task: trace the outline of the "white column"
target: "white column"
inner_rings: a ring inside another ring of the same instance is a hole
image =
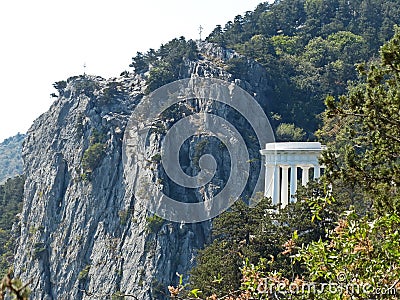
[[[280,192],[279,188],[280,186],[280,167],[279,165],[275,165],[274,167],[273,186],[272,204],[276,205],[279,204]]]
[[[281,143],[267,143],[264,149],[259,151],[265,158],[265,185],[264,196],[272,198],[272,204],[284,207],[291,201],[296,201],[294,197],[298,187],[297,178],[299,174],[297,168],[301,168],[302,176],[301,184],[306,186],[310,179],[310,168],[313,168],[313,175],[314,179],[318,179],[323,173],[323,166],[319,166],[318,159],[321,153],[326,148],[317,142],[285,142]],[[289,168],[291,168],[289,176]]]
[[[288,172],[289,166],[284,165],[283,167],[282,165],[282,174],[281,193],[281,208],[284,208],[288,203]]]
[[[291,168],[290,185],[290,195],[291,201],[295,201],[295,198],[294,198],[297,188],[297,167],[296,165],[292,165]]]
[[[311,167],[305,166],[301,166],[302,170],[302,185],[305,186],[306,186],[309,181],[309,168]]]
[[[314,168],[314,179],[318,179],[320,176],[320,167],[319,165],[315,165]]]
[[[274,174],[274,166],[270,165],[266,165],[265,183],[264,196],[270,198],[272,198],[273,194]]]

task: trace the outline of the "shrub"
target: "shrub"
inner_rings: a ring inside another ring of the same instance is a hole
[[[53,82],[53,87],[59,91],[60,93],[60,95],[67,86],[67,82],[65,81],[59,81],[54,83]]]
[[[205,139],[201,139],[195,146],[195,151],[192,162],[194,166],[198,166],[199,164],[200,157],[203,155],[206,148],[209,143],[209,140]]]
[[[82,161],[82,166],[85,173],[89,172],[89,173],[93,171],[94,169],[98,167],[105,153],[105,151],[104,153],[105,148],[104,144],[100,143],[96,143],[92,145],[85,151]]]
[[[79,94],[83,94],[89,97],[93,96],[94,92],[99,89],[99,84],[95,81],[89,78],[83,77],[79,80],[75,81],[75,86],[76,92],[79,96]]]
[[[89,270],[90,272],[90,267],[91,267],[89,263],[88,265],[86,265],[84,269],[81,270],[78,276],[78,280],[83,280],[87,278],[88,276]]]
[[[158,124],[157,122],[151,130],[151,133],[164,134],[168,131],[167,130],[165,126],[162,122],[158,122]]]
[[[121,300],[125,299],[125,297],[123,293],[119,291],[111,295],[111,300]]]
[[[278,141],[287,142],[291,141],[293,142],[300,141],[304,141],[304,138],[306,134],[302,128],[297,127],[293,124],[283,123],[281,123],[278,127],[276,131],[276,136]]]
[[[80,138],[82,137],[84,129],[83,123],[84,119],[84,115],[81,113],[79,113],[76,120],[75,127],[75,128],[77,132],[77,136]]]
[[[95,127],[92,131],[91,135],[89,141],[90,139],[90,144],[103,143],[106,141],[106,137],[105,130],[106,129],[102,128],[99,130],[98,131]]]
[[[0,282],[0,299],[4,299],[4,294],[9,292],[9,296],[13,296],[12,300],[13,299],[24,300],[28,300],[31,292],[28,286],[22,282],[19,278],[15,278],[12,270],[11,268],[8,272]],[[11,299],[8,296],[7,299]]]
[[[160,156],[162,155],[158,153],[156,154],[153,156],[152,155],[151,161],[158,164],[159,162],[160,164],[162,157]]]
[[[118,213],[120,221],[120,223],[123,227],[124,226],[127,224],[129,216],[130,215],[128,210],[120,210]]]
[[[39,243],[35,243],[34,246],[34,256],[35,258],[39,258],[42,253],[46,251],[46,245],[44,243],[40,242]]]
[[[152,215],[154,216],[147,217],[146,221],[147,223],[146,227],[149,233],[157,233],[161,228],[164,223],[165,220],[162,218],[156,215]]]

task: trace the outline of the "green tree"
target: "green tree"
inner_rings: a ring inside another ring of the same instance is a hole
[[[136,56],[132,58],[132,62],[129,66],[133,68],[134,68],[135,72],[138,73],[142,73],[148,71],[149,67],[149,61],[145,55],[142,54],[144,53],[138,52],[137,52]]]
[[[184,78],[185,72],[185,60],[198,60],[198,51],[196,43],[192,40],[186,41],[184,37],[180,37],[179,39],[174,39],[164,45],[161,45],[157,51],[150,49],[146,54],[138,53],[132,60],[130,67],[135,68],[135,71],[141,73],[150,70],[147,80],[147,94],[164,85],[178,79]]]
[[[225,39],[223,35],[223,31],[221,25],[217,25],[215,28],[206,39],[206,41],[216,43],[223,47],[225,47]]]
[[[327,105],[326,118],[333,120],[326,123],[325,127],[321,133],[322,138],[330,139],[329,133],[336,127],[338,131],[330,149],[324,156],[324,160],[328,166],[327,171],[333,179],[340,179],[355,185],[365,192],[365,198],[373,200],[375,210],[380,213],[397,212],[400,207],[398,188],[400,184],[400,166],[399,162],[400,142],[400,103],[399,99],[400,81],[400,30],[396,26],[396,34],[390,41],[383,46],[380,53],[381,57],[379,62],[375,61],[369,64],[360,64],[358,68],[362,82],[350,89],[348,95],[339,97],[336,101],[333,97],[327,98]]]
[[[365,212],[351,208],[344,211],[334,230],[328,231],[328,241],[315,241],[301,247],[294,247],[293,258],[306,267],[300,284],[317,283],[351,286],[351,289],[326,289],[321,293],[308,292],[297,296],[318,299],[366,299],[373,295],[383,299],[400,299],[400,249],[399,180],[400,162],[399,158],[400,144],[399,134],[400,128],[400,29],[396,27],[394,37],[380,49],[380,60],[358,66],[361,82],[350,88],[349,92],[336,100],[332,97],[327,98],[327,109],[325,115],[325,125],[320,134],[329,146],[328,151],[324,153],[323,162],[327,166],[324,180],[332,186],[333,194],[337,188],[337,183],[357,189],[363,200],[371,205]],[[312,197],[309,203],[319,211],[329,208],[335,197],[328,194],[326,198]],[[280,273],[259,272],[257,276],[278,276],[277,282],[291,282]],[[258,272],[258,270],[248,268],[246,272]],[[383,290],[387,293],[376,294]]]
[[[82,167],[83,169],[86,173],[91,172],[96,168],[98,167],[105,154],[105,145],[101,143],[96,143],[89,146],[89,147],[84,153],[82,160]]]
[[[304,141],[305,136],[306,134],[302,128],[297,127],[293,124],[282,123],[277,127],[276,134],[276,140],[279,141],[286,142],[293,141],[291,142],[300,141]]]
[[[301,273],[302,267],[287,256],[282,254],[285,249],[285,245],[296,230],[300,238],[300,243],[306,243],[324,238],[324,231],[335,219],[334,214],[330,213],[330,221],[322,220],[311,222],[312,211],[306,203],[301,201],[289,205],[277,215],[276,208],[272,206],[269,200],[264,198],[252,209],[242,201],[237,201],[230,210],[222,214],[214,220],[212,242],[198,253],[197,264],[191,272],[191,287],[202,290],[204,296],[210,296],[214,294],[221,297],[239,289],[241,285],[243,261],[248,258],[249,263],[257,263],[261,258],[266,257],[272,261],[268,266],[268,271],[278,270],[287,276]],[[303,196],[313,191],[304,191]]]
[[[172,71],[172,67],[173,66],[168,63],[164,62],[160,62],[155,67],[150,70],[150,74],[149,78],[147,82],[148,84],[148,89],[147,87],[148,92],[153,91],[160,87],[177,79],[175,76],[174,72]]]
[[[14,249],[16,244],[15,242],[19,236],[19,230],[17,229],[13,232],[13,227],[17,220],[17,214],[22,211],[22,204],[25,180],[24,176],[18,176],[11,179],[8,179],[4,185],[0,185],[0,279],[4,276],[12,265]]]
[[[284,53],[289,54],[296,54],[296,52],[300,51],[301,47],[299,47],[300,44],[299,37],[297,36],[276,35],[270,38],[273,45],[276,54],[281,55]]]

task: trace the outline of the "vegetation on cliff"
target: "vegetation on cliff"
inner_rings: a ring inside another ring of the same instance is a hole
[[[23,162],[21,156],[22,149],[22,145],[25,135],[21,134],[17,134],[17,135],[9,138],[3,141],[0,145],[0,183],[3,183],[9,178],[22,174],[23,170]]]

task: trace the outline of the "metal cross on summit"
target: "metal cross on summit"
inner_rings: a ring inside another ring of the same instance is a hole
[[[202,39],[202,32],[204,28],[200,25],[199,28],[199,36],[201,42]]]

